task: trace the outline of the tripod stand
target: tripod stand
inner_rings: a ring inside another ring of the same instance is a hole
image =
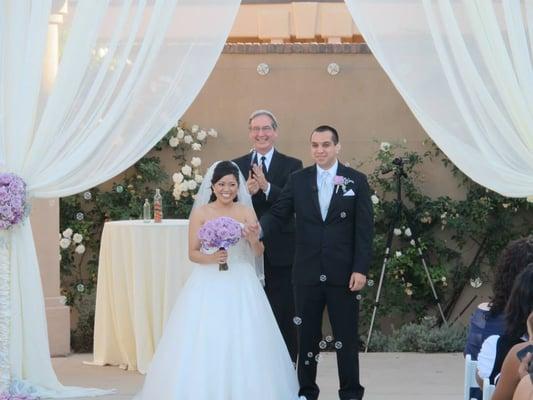
[[[443,322],[448,325],[445,317],[437,294],[433,283],[417,236],[413,228],[415,226],[410,222],[410,217],[402,201],[402,178],[407,176],[403,168],[404,162],[402,158],[396,158],[392,161],[395,166],[394,171],[394,176],[397,182],[397,194],[395,202],[395,214],[393,219],[390,224],[388,232],[385,252],[378,286],[366,344],[365,351],[366,353],[368,350],[378,307],[379,307],[381,294],[386,268],[390,258],[394,233],[394,229],[401,220],[402,214],[404,215],[410,228],[416,249],[431,289],[433,297],[438,307]],[[390,172],[390,170],[383,172],[385,173]]]

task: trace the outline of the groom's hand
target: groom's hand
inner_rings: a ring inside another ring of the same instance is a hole
[[[366,283],[366,276],[360,273],[354,272],[351,275],[349,284],[349,288],[352,292],[361,290],[364,287]]]

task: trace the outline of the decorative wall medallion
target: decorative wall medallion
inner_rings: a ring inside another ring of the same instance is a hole
[[[264,76],[268,74],[270,70],[270,68],[268,64],[264,63],[260,63],[257,67],[257,73],[260,75]]]
[[[334,76],[338,74],[340,71],[340,66],[336,63],[330,63],[327,67],[327,71],[330,75]]]

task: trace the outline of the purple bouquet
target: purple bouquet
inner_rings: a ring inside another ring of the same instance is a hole
[[[0,173],[0,229],[8,229],[12,226],[18,224],[23,218],[25,214],[26,198],[26,186],[23,180],[15,174],[9,173]]]
[[[220,217],[215,219],[207,221],[200,229],[198,233],[198,237],[201,243],[202,248],[206,250],[216,248],[216,249],[225,250],[238,242],[242,235],[242,228],[240,223],[232,218],[228,217]],[[219,265],[219,270],[222,271],[228,270],[227,262]]]

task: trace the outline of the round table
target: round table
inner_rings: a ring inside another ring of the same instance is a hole
[[[145,374],[151,360],[169,314],[181,289],[192,271],[193,265],[188,258],[188,220],[165,220],[161,223],[146,222],[141,221],[117,221],[105,223],[103,230],[99,260],[95,320],[94,345],[94,364],[102,365],[111,364],[130,370],[137,370]]]

